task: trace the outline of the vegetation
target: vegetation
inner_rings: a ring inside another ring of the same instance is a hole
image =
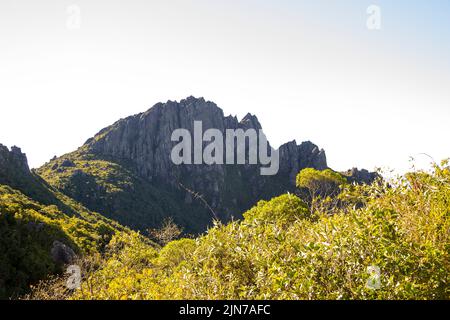
[[[205,221],[211,221],[211,215],[201,203],[195,202],[187,205],[184,200],[185,192],[179,192],[162,188],[157,188],[149,182],[141,178],[125,163],[117,163],[108,159],[100,159],[96,156],[88,153],[83,148],[58,159],[53,160],[36,171],[51,186],[92,210],[103,214],[107,217],[125,226],[144,232],[149,228],[160,228],[162,222],[171,217],[179,225],[185,226],[185,232],[196,233],[204,231]],[[184,214],[188,207],[190,215]]]
[[[163,246],[176,239],[179,238],[183,231],[174,223],[172,218],[167,218],[163,223],[162,227],[159,229],[149,229],[148,231],[149,235],[154,241]]]
[[[51,252],[54,241],[58,241],[68,246],[78,255],[89,255],[102,250],[109,242],[113,234],[126,231],[124,228],[96,213],[91,212],[63,195],[47,190],[46,198],[55,200],[54,204],[45,204],[32,200],[21,192],[4,185],[0,185],[0,298],[17,297],[27,292],[30,285],[53,274],[62,273],[62,265],[53,259]],[[42,190],[46,189],[42,185]]]
[[[218,223],[204,235],[195,239],[178,239],[159,249],[137,234],[118,234],[113,237],[96,267],[84,270],[81,288],[64,297],[72,299],[449,299],[450,172],[447,161],[435,167],[431,173],[421,172],[410,173],[387,184],[381,181],[370,185],[350,185],[332,172],[305,170],[300,173],[297,180],[300,187],[310,188],[314,208],[294,194],[286,194],[268,201],[262,201],[245,213],[243,221],[234,221],[226,225]],[[317,182],[333,185],[333,190],[338,186],[339,191],[317,191]],[[330,212],[330,198],[339,200]],[[37,289],[33,298],[44,297]],[[55,296],[59,296],[57,286],[52,284]]]
[[[346,180],[341,174],[329,169],[327,169],[322,171],[311,168],[306,168],[301,171],[298,175],[296,181],[297,187],[302,188],[307,188],[311,193],[311,197],[326,197],[335,194],[339,191],[339,186],[346,184]]]

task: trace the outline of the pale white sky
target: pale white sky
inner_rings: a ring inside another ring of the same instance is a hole
[[[355,166],[369,168],[387,166],[401,170],[409,168],[409,156],[427,153],[439,160],[450,156],[450,22],[450,3],[438,0],[425,2],[389,1],[324,1],[252,0],[232,1],[196,0],[121,1],[1,0],[0,5],[0,144],[19,146],[27,153],[31,167],[39,166],[53,156],[72,151],[101,129],[123,117],[144,111],[159,101],[178,100],[192,95],[216,102],[226,113],[243,117],[248,111],[257,115],[271,143],[276,146],[294,139],[298,142],[310,140],[326,150],[329,164],[334,169],[343,170]],[[366,28],[367,8],[373,2],[382,8],[381,30],[371,31]],[[72,28],[74,10],[68,9],[72,4],[81,10],[80,28]]]

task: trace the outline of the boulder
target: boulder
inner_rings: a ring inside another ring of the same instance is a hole
[[[62,264],[66,265],[71,264],[75,261],[76,257],[76,255],[72,248],[59,241],[55,240],[53,243],[51,250],[51,255],[54,262],[58,264]]]

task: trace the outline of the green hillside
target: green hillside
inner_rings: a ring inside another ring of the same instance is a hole
[[[25,155],[17,148],[13,148],[11,152],[6,148],[0,145],[0,299],[19,297],[29,291],[29,286],[52,275],[57,275],[64,271],[64,267],[69,261],[62,260],[75,260],[86,255],[102,252],[114,234],[123,232],[127,233],[131,232],[117,223],[87,209],[75,201],[51,187],[35,173],[29,171]]]
[[[139,177],[126,163],[100,158],[96,155],[91,154],[82,148],[79,150],[47,163],[36,171],[42,178],[54,188],[74,199],[90,209],[100,212],[109,218],[133,229],[144,231],[151,227],[155,228],[160,227],[162,222],[167,218],[172,218],[189,233],[197,233],[202,231],[207,221],[211,221],[211,213],[199,202],[188,204],[184,203],[183,197],[172,190],[168,190],[164,187],[158,187]]]

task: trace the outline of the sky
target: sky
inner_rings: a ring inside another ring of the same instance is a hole
[[[8,146],[17,145],[27,154],[31,167],[38,167],[51,158],[74,150],[103,128],[126,116],[145,111],[158,102],[182,99],[191,95],[213,101],[228,114],[241,118],[248,112],[257,115],[271,144],[276,147],[294,139],[298,142],[309,140],[326,150],[329,166],[337,170],[345,170],[354,167],[372,169],[380,167],[405,171],[411,166],[410,157],[417,158],[418,166],[430,163],[428,155],[437,161],[450,157],[450,1],[316,0],[312,1],[266,0],[155,0],[151,1],[77,0],[0,0],[0,143]],[[368,28],[368,20],[379,22],[379,29]],[[375,17],[368,8],[375,5],[381,14]]]

